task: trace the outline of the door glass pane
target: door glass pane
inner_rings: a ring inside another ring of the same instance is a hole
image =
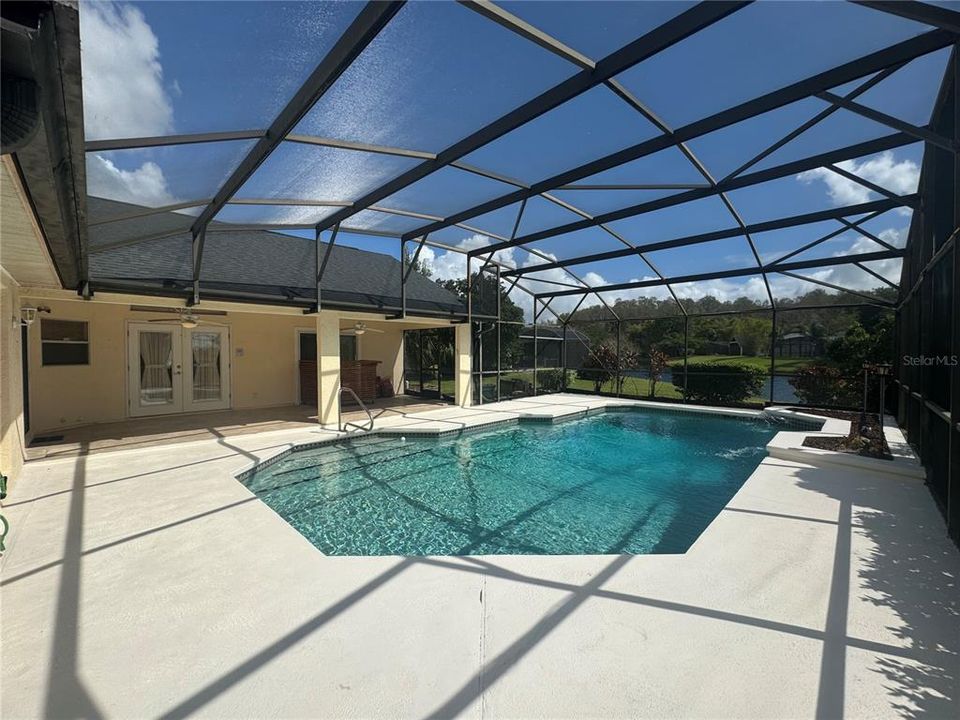
[[[404,335],[404,393],[418,394],[422,391],[421,384],[421,332],[416,330],[405,330]]]
[[[421,334],[422,356],[421,368],[422,394],[429,396],[437,396],[439,392],[439,346],[437,330],[430,329],[419,331]]]
[[[299,359],[302,361],[311,361],[315,362],[317,359],[317,350],[316,333],[302,332],[299,335]]]
[[[341,361],[354,361],[358,359],[357,354],[357,339],[355,335],[340,335],[340,351]]]
[[[193,401],[214,400],[221,400],[221,384],[220,361],[221,350],[219,333],[193,332],[191,338],[193,375],[192,379]]]
[[[140,369],[140,406],[161,405],[171,405],[174,401],[173,391],[172,342],[172,334],[168,331],[153,332],[143,331],[139,335]]]

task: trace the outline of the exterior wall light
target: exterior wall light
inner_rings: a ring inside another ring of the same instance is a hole
[[[14,317],[14,327],[23,326],[29,327],[34,323],[39,313],[51,313],[50,307],[42,306],[37,307],[29,306],[20,307],[20,317],[19,321]]]

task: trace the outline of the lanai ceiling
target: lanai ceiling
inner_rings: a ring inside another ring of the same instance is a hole
[[[323,249],[332,243],[417,258],[441,275],[493,270],[520,304],[534,295],[567,312],[583,303],[608,305],[640,294],[677,302],[716,291],[773,307],[810,289],[852,290],[868,301],[885,302],[872,291],[896,285],[925,146],[955,150],[952,142],[927,127],[960,27],[952,3],[582,2],[202,3],[81,4],[87,194],[89,283],[130,286],[164,284],[196,300],[217,290],[202,288],[204,250],[212,235],[263,231],[317,241],[316,268],[322,288]],[[186,238],[169,268],[151,264],[155,279],[124,271],[110,256],[167,241]],[[297,304],[311,301],[310,286],[286,294]]]

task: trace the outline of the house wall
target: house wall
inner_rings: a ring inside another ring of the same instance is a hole
[[[22,375],[20,320],[21,286],[59,288],[59,283],[41,233],[12,157],[5,154],[0,160],[0,258],[3,264],[0,268],[0,472],[8,476],[11,483],[15,480],[24,461],[24,450],[29,434],[25,438]]]
[[[25,445],[23,419],[22,372],[19,318],[20,299],[18,287],[6,271],[0,268],[0,471],[13,481],[18,475],[23,463]]]
[[[360,359],[372,359],[381,361],[377,368],[377,376],[391,378],[395,393],[400,394],[403,390],[403,330],[398,328],[369,324],[372,327],[385,330],[382,334],[366,332],[360,339],[358,346]]]
[[[42,317],[70,320],[81,320],[89,323],[90,363],[84,366],[41,366],[40,322],[30,329],[31,420],[36,433],[94,423],[116,422],[127,418],[127,328],[129,323],[171,318],[170,314],[132,311],[129,305],[95,301],[42,299],[34,303],[49,306],[52,312]],[[227,311],[227,316],[207,316],[207,321],[230,327],[232,407],[236,409],[264,408],[295,404],[297,400],[297,330],[316,332],[316,316]],[[368,321],[369,326],[384,330],[384,334],[366,333],[359,344],[361,358],[382,360],[377,374],[402,378],[402,325]],[[340,327],[349,327],[355,320],[340,319]]]

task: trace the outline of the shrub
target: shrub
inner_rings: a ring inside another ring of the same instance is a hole
[[[801,404],[816,406],[855,406],[858,402],[858,396],[863,387],[858,382],[851,382],[850,376],[838,368],[821,364],[813,364],[797,371],[789,380]]]
[[[687,378],[687,399],[707,404],[726,404],[743,402],[752,396],[758,395],[762,390],[766,374],[754,366],[705,363],[688,363],[686,370]],[[672,367],[673,384],[682,392],[684,387],[685,370],[682,364]]]
[[[639,355],[635,352],[623,348],[618,356],[617,350],[605,343],[592,348],[588,356],[584,361],[581,369],[577,371],[577,378],[593,382],[595,392],[600,393],[604,384],[609,381],[613,381],[613,391],[620,394],[626,375],[626,371],[639,367]]]
[[[862,368],[865,363],[874,364],[890,362],[892,357],[892,317],[886,316],[876,323],[869,331],[858,322],[854,322],[846,331],[843,336],[828,343],[826,353],[829,359],[847,376],[855,376],[862,372]]]
[[[577,371],[577,377],[594,383],[594,393],[599,393],[605,383],[614,377],[614,368],[617,362],[616,352],[606,344],[600,344],[591,350],[583,362],[582,368]]]
[[[560,392],[566,389],[570,375],[565,376],[565,370],[556,368],[554,369],[544,369],[538,370],[537,377],[537,392]]]
[[[658,349],[654,348],[649,352],[649,398],[655,397],[656,387],[668,365],[669,358],[666,354]]]

